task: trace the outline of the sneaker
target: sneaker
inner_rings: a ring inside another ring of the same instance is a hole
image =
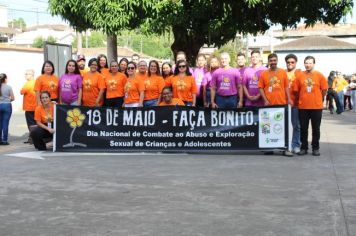
[[[2,141],[1,143],[0,141],[0,145],[8,145],[10,144],[6,141]]]
[[[307,155],[308,151],[307,153],[307,150],[303,149],[302,148],[298,154],[299,155]]]
[[[293,156],[293,153],[287,150],[285,151],[284,152],[284,156],[291,157]]]
[[[299,147],[295,147],[294,149],[293,147],[293,153],[298,154],[299,154],[301,150],[300,149]]]
[[[313,150],[312,153],[313,156],[320,156],[320,154],[319,150]]]

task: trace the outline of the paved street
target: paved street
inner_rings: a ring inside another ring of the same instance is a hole
[[[236,155],[211,155],[122,153],[114,154],[89,154],[38,152],[31,146],[23,143],[26,138],[26,128],[23,113],[16,113],[12,116],[10,131],[11,137],[9,146],[0,146],[0,236],[80,235],[165,236],[171,235],[202,236],[290,236],[352,236],[356,234],[356,113],[346,112],[341,115],[330,115],[325,111],[322,123],[321,157],[305,156],[286,157],[279,155],[266,156],[259,153],[244,153]]]

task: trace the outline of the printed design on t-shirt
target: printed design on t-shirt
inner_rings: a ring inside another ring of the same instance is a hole
[[[184,80],[178,80],[177,83],[177,90],[185,90],[186,88],[186,84]]]
[[[125,84],[125,88],[123,89],[125,89],[125,93],[129,93],[127,92],[131,89],[132,85],[131,81],[129,81]]]
[[[91,80],[86,80],[85,79],[84,84],[85,89],[89,90],[90,89],[92,84]]]
[[[55,82],[51,81],[49,83],[49,88],[52,90],[56,90],[57,88],[57,84]]]
[[[231,85],[230,78],[226,77],[224,77],[223,80],[220,85],[221,89],[229,89]]]
[[[305,86],[308,87],[312,87],[316,84],[315,83],[312,78],[307,78],[304,82]]]
[[[71,80],[69,79],[65,79],[63,84],[63,88],[71,88]]]
[[[108,87],[111,91],[112,90],[116,89],[117,81],[113,79],[111,80],[109,80],[108,83]]]
[[[277,88],[275,87],[280,87],[281,82],[276,76],[272,76],[274,77],[271,77],[269,82],[269,86],[272,87]]]
[[[144,83],[145,89],[149,88],[151,84],[151,81],[149,80],[145,80]]]

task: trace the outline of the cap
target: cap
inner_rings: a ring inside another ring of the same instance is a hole
[[[85,60],[84,61],[86,60],[84,55],[82,54],[81,54],[77,56],[77,62],[81,60]]]

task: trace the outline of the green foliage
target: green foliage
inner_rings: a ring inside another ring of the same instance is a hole
[[[76,0],[49,0],[50,11],[54,15],[60,15],[79,31],[90,28],[100,30],[109,34],[118,32],[123,29],[133,29],[143,25],[145,31],[161,34],[165,32],[172,32],[174,36],[174,41],[171,47],[174,53],[181,50],[187,52],[187,59],[193,63],[200,48],[203,44],[219,47],[234,39],[237,32],[255,34],[266,31],[273,25],[280,24],[284,28],[295,27],[302,19],[308,27],[320,21],[329,24],[336,24],[346,13],[351,12],[353,5],[353,0],[310,0],[306,1],[286,0],[246,0],[242,1],[232,0],[201,0],[197,1],[187,0],[111,0],[103,0],[99,1],[93,0],[82,1]]]
[[[142,52],[147,55],[158,58],[165,59],[169,59],[173,57],[171,51],[170,46],[172,42],[169,37],[162,36],[154,34],[143,34],[136,30],[133,34],[129,31],[123,31],[118,37],[118,45],[123,46],[129,47],[138,52]]]
[[[221,53],[225,52],[229,53],[231,61],[230,62],[230,66],[235,67],[237,66],[237,53],[243,50],[241,43],[239,41],[235,40],[236,41],[231,41],[222,46],[216,51],[212,54],[219,57]]]
[[[90,35],[89,37],[88,35],[88,48],[105,47],[106,45],[106,36],[102,33],[98,31],[92,31]],[[84,34],[82,37],[82,45],[85,49],[87,47],[86,44],[86,40]],[[73,42],[72,41],[72,45],[75,49],[77,46],[77,38],[76,36]]]
[[[17,19],[13,19],[13,20],[8,22],[8,27],[13,28],[21,29],[22,30],[26,29],[26,23],[23,18],[19,18]]]
[[[43,48],[45,42],[47,41],[49,43],[56,43],[56,38],[55,38],[52,36],[48,36],[47,39],[44,38],[40,36],[35,38],[32,44],[32,47],[37,48]]]

